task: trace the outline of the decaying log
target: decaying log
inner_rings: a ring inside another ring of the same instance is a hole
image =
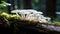
[[[27,20],[22,20],[10,19],[12,20],[8,20],[10,25],[10,26],[9,30],[10,28],[14,33],[15,29],[14,31],[15,27],[20,33],[19,29],[20,31],[20,27],[23,31],[23,29],[27,29],[24,31],[28,30],[27,31],[31,30],[32,31],[33,30],[38,32],[47,33],[56,33],[60,34],[60,26],[56,26],[51,24],[42,23],[36,22],[36,23],[32,21],[31,22]],[[4,25],[2,24],[0,24],[0,25]],[[34,25],[34,23],[35,23],[35,24]],[[8,25],[7,24],[7,26],[8,26]],[[3,27],[3,29],[4,29],[4,28]]]

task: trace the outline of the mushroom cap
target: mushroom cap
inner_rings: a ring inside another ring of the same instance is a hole
[[[28,14],[32,13],[37,12],[36,10],[28,9],[27,10],[23,9],[24,10],[15,10],[11,12],[13,13],[19,12],[19,14]],[[17,12],[15,12],[15,11],[16,11]]]
[[[11,13],[19,13],[21,11],[19,10],[12,10]]]
[[[41,12],[34,12],[34,14],[44,14]]]
[[[30,14],[31,12],[27,10],[21,10],[19,14]]]
[[[40,14],[34,14],[34,16],[39,18],[39,16],[42,20],[44,16]]]
[[[37,10],[29,9],[26,11],[32,12],[34,14],[43,14],[43,13],[39,11],[39,13]]]
[[[27,11],[33,13],[37,12],[37,11],[32,9],[28,9]]]
[[[34,12],[32,11],[37,12],[37,11],[32,9],[28,9],[28,11]]]
[[[46,18],[49,22],[51,19],[50,17],[46,17]]]
[[[20,12],[22,13],[18,13],[21,14],[30,14],[30,12]]]

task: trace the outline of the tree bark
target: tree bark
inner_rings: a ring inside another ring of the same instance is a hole
[[[56,18],[56,12],[55,14],[56,10],[56,0],[46,0],[46,16],[48,16],[52,18],[52,19]]]
[[[33,0],[23,0],[24,4],[24,9],[32,9],[31,1]]]

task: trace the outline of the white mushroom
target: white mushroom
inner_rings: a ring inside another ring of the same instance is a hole
[[[46,17],[46,20],[49,21],[52,19],[50,17]]]
[[[21,11],[19,10],[12,10],[11,13],[19,13]]]
[[[43,12],[34,12],[34,14],[43,14]]]
[[[47,23],[47,20],[43,19],[40,19],[39,22],[42,23]]]
[[[36,10],[30,9],[26,9],[29,11],[33,11],[38,12]]]
[[[31,13],[38,12],[35,10],[30,9],[24,10],[24,9],[20,11],[22,12],[18,14],[27,15],[25,17],[27,18]]]
[[[26,19],[32,21],[32,20],[35,21],[36,19],[36,17],[34,17],[34,14],[30,14]]]
[[[18,13],[21,11],[19,10],[14,10],[10,12],[12,13],[16,13],[18,16]]]
[[[19,14],[21,14],[22,18],[27,18],[28,15],[32,13],[26,10],[21,10]]]
[[[36,20],[39,20],[39,16],[41,18],[45,16],[41,15],[43,13],[41,12],[35,12],[33,13]]]
[[[35,10],[30,9],[24,10],[25,9],[21,10],[14,10],[10,12],[13,13],[19,13],[21,15],[21,19],[24,19],[32,21],[32,20],[41,22],[42,23],[48,23],[46,22],[51,20],[50,19],[49,17],[44,17],[42,14],[44,13],[40,12],[39,12]],[[47,19],[47,20],[46,21],[46,19]]]
[[[46,22],[50,21],[51,18],[47,17],[39,17],[39,22],[44,23],[48,23]]]

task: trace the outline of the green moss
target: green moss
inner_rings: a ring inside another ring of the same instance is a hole
[[[7,19],[14,18],[15,19],[19,19],[20,17],[20,16],[15,14],[13,15],[3,12],[2,14],[1,12],[1,16],[2,16]]]
[[[52,22],[48,22],[48,24],[52,24]]]
[[[11,15],[11,18],[18,19],[21,17],[18,15]]]
[[[1,15],[2,16],[7,19],[10,17],[8,14],[3,12]]]
[[[60,22],[56,22],[53,24],[57,25],[60,25]]]

